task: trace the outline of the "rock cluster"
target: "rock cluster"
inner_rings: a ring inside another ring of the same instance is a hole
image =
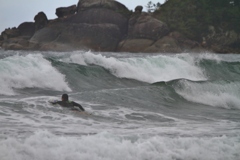
[[[34,18],[34,22],[25,22],[19,25],[17,28],[7,29],[3,31],[0,37],[0,45],[3,49],[20,50],[48,50],[59,51],[82,50],[80,49],[99,51],[138,52],[146,52],[165,53],[169,52],[174,53],[187,51],[197,51],[202,50],[201,45],[186,38],[178,32],[170,31],[167,24],[152,17],[150,13],[142,12],[143,6],[137,6],[134,12],[130,11],[122,4],[113,0],[80,0],[77,5],[73,5],[68,7],[61,7],[56,9],[57,18],[53,20],[48,20],[47,16],[42,12],[39,12]]]

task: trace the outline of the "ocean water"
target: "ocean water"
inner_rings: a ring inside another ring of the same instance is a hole
[[[123,53],[101,53],[88,51],[64,52],[44,52],[6,51],[0,50],[0,160],[240,160],[240,55],[232,54],[219,54],[205,53],[193,54],[189,53],[177,54],[151,54],[141,53],[137,54]],[[59,99],[63,93],[69,93],[70,100],[80,103],[86,110],[88,114],[82,114],[57,106],[50,105],[49,101]]]

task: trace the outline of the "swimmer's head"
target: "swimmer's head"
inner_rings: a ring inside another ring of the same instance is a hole
[[[68,95],[67,94],[63,94],[62,97],[62,101],[68,101]]]

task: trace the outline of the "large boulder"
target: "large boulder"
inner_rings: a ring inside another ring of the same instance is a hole
[[[76,16],[73,16],[71,20],[74,23],[80,23],[99,24],[108,23],[113,24],[118,26],[123,36],[127,35],[128,26],[127,28],[128,23],[128,20],[131,14],[131,13],[126,6],[114,0],[79,0],[77,7],[78,12]]]
[[[164,53],[173,53],[190,52],[200,52],[204,51],[204,50],[201,45],[197,42],[189,39],[184,36],[178,32],[172,32],[167,35],[157,40],[153,45],[149,47],[144,50],[145,52]]]
[[[45,27],[45,28],[38,30],[32,37],[29,41],[29,48],[33,49],[34,50],[40,50],[41,46],[42,45],[48,43],[50,43],[56,39],[60,33],[60,32],[55,30],[48,27]]]
[[[123,15],[127,17],[129,17],[131,12],[130,12],[126,6],[114,0],[79,0],[77,7],[78,12],[92,8],[102,8],[109,9],[122,14]]]
[[[79,23],[98,24],[104,24],[108,23],[109,24],[113,24],[118,26],[120,30],[123,35],[127,34],[128,19],[119,13],[115,12],[115,11],[103,8],[90,8],[92,9],[85,10],[67,19],[65,19],[66,24],[67,23]]]
[[[127,39],[125,40],[124,40],[119,43],[117,51],[122,52],[136,52],[134,53],[142,52],[147,48],[151,46],[154,42],[153,40],[147,39]]]
[[[5,50],[26,50],[26,48],[25,48],[21,45],[17,43],[3,43],[2,46]]]
[[[21,37],[10,38],[4,41],[3,40],[2,46],[4,49],[11,50],[27,50],[28,48],[29,43],[27,38],[25,37],[23,37],[19,36]]]
[[[121,35],[119,29],[116,25],[110,24],[88,24],[84,23],[76,24],[57,23],[55,24],[40,30],[34,34],[30,41],[33,48],[43,50],[49,49],[54,50],[70,50],[87,49],[91,49],[97,51],[115,51],[118,44],[121,38]]]
[[[179,43],[174,38],[169,36],[166,36],[162,38],[157,41],[151,46],[145,49],[144,51],[150,53],[148,52],[153,53],[179,53],[183,52],[183,51],[179,45]]]
[[[30,43],[46,43],[54,41],[58,36],[60,33],[60,32],[48,27],[45,27],[45,28],[38,30],[33,36],[30,40]]]
[[[176,40],[179,45],[183,51],[190,51],[190,50],[192,51],[197,50],[195,51],[199,50],[203,50],[200,44],[196,41],[190,39],[178,32],[175,31],[170,33],[169,32],[168,37],[170,37]]]
[[[40,12],[34,17],[35,25],[35,29],[36,31],[45,27],[48,23],[48,19],[45,13],[44,12]]]
[[[141,14],[143,9],[143,6],[139,6],[141,5],[135,7],[135,14]]]
[[[156,53],[174,53],[189,52],[187,51],[193,52],[197,52],[204,51],[204,50],[199,43],[191,40],[185,37],[181,34],[177,32],[172,32],[167,35],[155,41],[150,39],[131,39],[129,38],[124,40],[119,43],[118,47],[118,51],[125,52],[137,52]]]
[[[121,34],[118,27],[116,25],[110,24],[90,24],[82,23],[80,24],[74,24],[66,25],[59,36],[56,40],[56,42],[63,43],[71,44],[75,49],[80,49],[84,48],[92,49],[96,51],[115,51],[118,44],[121,38]]]
[[[163,22],[154,18],[149,14],[147,13],[135,12],[131,17],[129,21],[128,33],[128,37],[131,38],[139,38],[156,40],[168,34],[169,33],[169,29],[167,25]],[[138,11],[137,9],[136,11]]]
[[[49,51],[61,51],[59,52],[66,51],[72,51],[76,49],[70,44],[68,44],[53,42],[49,42],[51,43],[44,43],[40,45],[42,46],[38,46],[39,50],[47,51],[51,50]],[[86,49],[87,51],[87,48],[83,48],[80,50],[84,50]]]
[[[55,13],[58,17],[59,18],[68,17],[66,16],[74,15],[75,14],[77,10],[77,6],[76,5],[72,5],[68,7],[61,7],[56,9],[56,13]]]
[[[17,29],[18,29],[21,36],[25,36],[32,37],[35,31],[35,23],[31,22],[25,22],[21,24],[20,24]]]

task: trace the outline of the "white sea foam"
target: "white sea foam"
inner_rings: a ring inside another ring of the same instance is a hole
[[[218,63],[223,62],[240,62],[240,55],[232,54],[223,54],[207,53],[204,53],[200,54],[178,54],[181,55],[190,55],[195,57],[197,61],[198,59],[199,61],[203,60],[210,60],[214,61]]]
[[[196,57],[199,61],[203,59],[208,60],[217,61],[215,62],[219,63],[224,60],[223,59],[223,58],[216,54],[212,54],[206,53],[205,54],[201,54]]]
[[[8,95],[12,95],[15,94],[13,90],[15,88],[19,89],[24,88],[46,88],[61,91],[71,91],[71,90],[68,86],[67,82],[65,80],[65,76],[62,74],[52,66],[50,62],[43,58],[44,57],[40,54],[29,54],[25,56],[16,55],[12,56],[2,59],[0,59],[0,94]]]
[[[239,92],[240,84],[235,82],[233,82],[224,84],[218,83],[220,84],[209,83],[201,84],[203,83],[198,84],[183,80],[181,83],[182,87],[180,89],[178,88],[176,89],[177,93],[184,97],[186,99],[190,101],[207,105],[229,109],[240,109],[240,105],[239,107],[240,101],[239,97],[240,95],[240,90]]]
[[[67,62],[77,63],[83,65],[93,64],[101,66],[109,70],[113,74],[118,77],[123,78],[127,78],[134,79],[145,82],[152,83],[160,81],[170,81],[170,80],[183,78],[193,80],[207,80],[203,70],[200,68],[193,57],[189,56],[190,58],[185,59],[178,55],[172,56],[161,55],[155,56],[150,56],[142,58],[135,57],[133,58],[125,58],[119,59],[112,57],[107,57],[100,54],[97,55],[90,52],[83,54],[75,54],[71,55],[69,59],[63,60]]]
[[[27,138],[21,140],[14,138],[9,138],[4,140],[0,140],[0,154],[1,160],[75,160],[79,159],[86,160],[136,160],[160,160],[194,160],[192,159],[200,160],[239,160],[240,156],[239,149],[240,151],[240,137],[229,137],[225,136],[219,137],[204,137],[200,138],[196,137],[165,137],[155,136],[142,138],[138,136],[132,139],[120,137],[107,132],[98,134],[79,137],[57,136],[46,131],[39,131]]]

